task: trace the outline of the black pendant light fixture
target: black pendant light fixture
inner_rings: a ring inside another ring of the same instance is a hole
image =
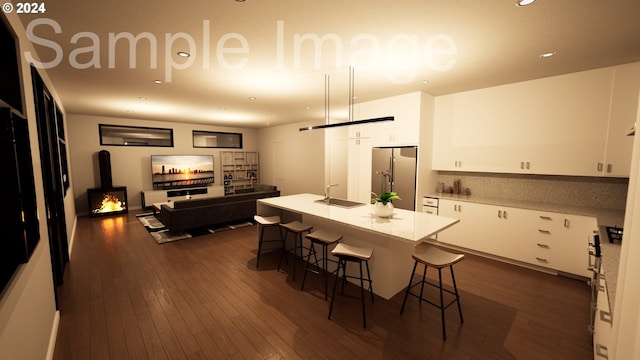
[[[325,75],[325,124],[318,125],[299,128],[299,131],[304,131],[330,128],[354,125],[390,121],[394,121],[394,116],[388,116],[376,118],[357,120],[353,120],[354,102],[354,71],[353,67],[349,67],[349,109],[348,121],[336,123],[329,123],[329,112],[330,108],[329,97],[329,88],[330,82],[329,75]]]

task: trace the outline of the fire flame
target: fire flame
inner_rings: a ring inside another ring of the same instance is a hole
[[[117,212],[125,210],[125,204],[117,198],[117,196],[109,194],[105,194],[103,199],[101,203],[101,207],[93,210],[93,214],[104,213]]]

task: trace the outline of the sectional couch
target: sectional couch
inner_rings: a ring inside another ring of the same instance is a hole
[[[157,215],[158,219],[171,231],[180,231],[193,228],[210,225],[215,225],[250,219],[256,214],[256,200],[264,198],[280,196],[280,191],[274,186],[270,185],[256,184],[253,191],[244,193],[224,196],[199,199],[179,200],[173,202],[173,206],[162,205],[160,211]]]

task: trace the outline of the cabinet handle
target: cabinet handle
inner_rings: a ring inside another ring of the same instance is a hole
[[[607,311],[600,310],[600,320],[611,324],[612,322],[612,316],[610,312],[605,312]]]
[[[606,359],[608,359],[608,350],[607,346],[596,343],[596,353],[597,355]]]
[[[507,211],[503,211],[503,218],[506,219],[507,219]]]
[[[526,162],[526,168],[527,170],[530,169],[530,162]]]
[[[536,260],[540,261],[538,262],[548,263],[548,260],[544,258],[536,257]]]
[[[537,243],[537,246],[541,248],[549,249],[550,248],[549,245],[545,244]]]
[[[538,229],[539,232],[545,234],[550,234],[552,233],[548,230],[540,229]]]
[[[521,162],[520,167],[522,169],[524,169],[524,162]]]
[[[569,219],[564,219],[564,226],[565,228],[569,228],[570,227],[570,223]]]
[[[606,172],[609,173],[613,172],[612,171],[612,164],[607,164],[607,168]]]
[[[540,219],[545,220],[552,220],[552,218],[548,216],[544,216],[540,215],[540,217],[539,215]]]
[[[500,210],[498,210],[498,217],[501,218],[502,218],[502,211]]]
[[[603,163],[598,162],[597,165],[597,171],[599,172],[603,171]]]

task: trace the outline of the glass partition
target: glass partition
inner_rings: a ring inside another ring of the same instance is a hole
[[[173,129],[144,127],[126,126],[99,124],[100,145],[131,146],[145,146],[174,147],[173,134]]]
[[[242,149],[242,133],[215,132],[194,130],[193,133],[193,148],[235,148]]]

